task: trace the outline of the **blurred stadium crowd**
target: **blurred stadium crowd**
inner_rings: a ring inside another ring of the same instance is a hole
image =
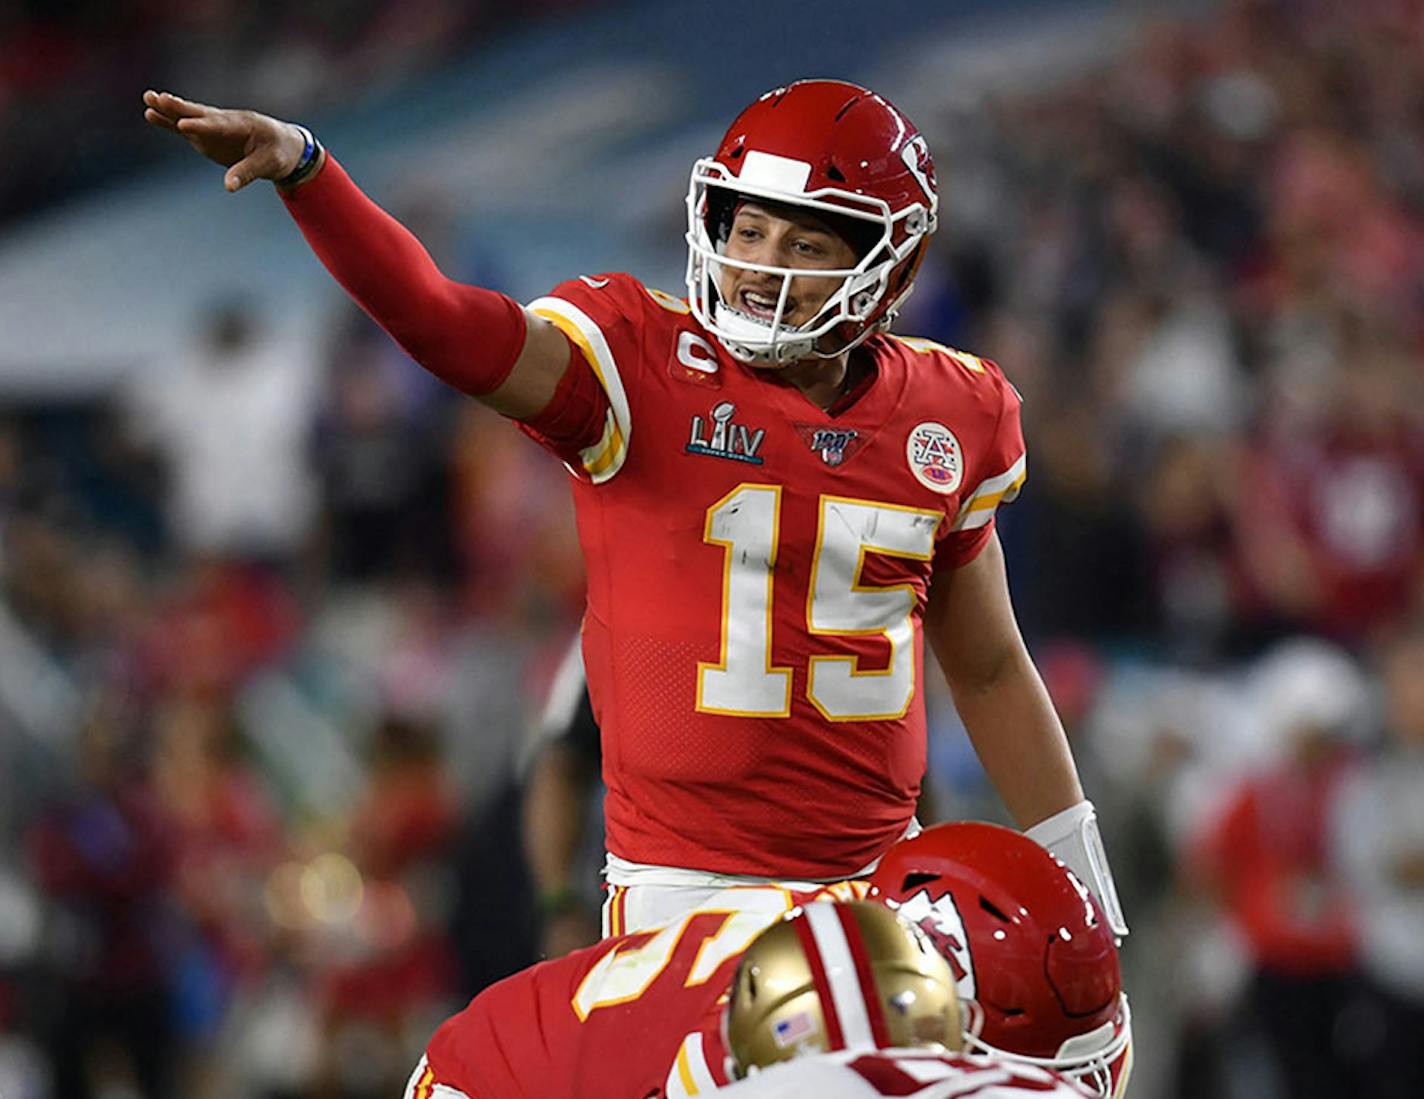
[[[17,0],[0,6],[0,161],[31,166],[27,171],[0,174],[0,224],[144,166],[155,147],[132,140],[132,91],[161,72],[177,87],[200,83],[223,102],[269,101],[278,114],[349,102],[442,63],[491,34],[560,10],[592,6],[598,0],[524,0],[515,6],[494,0],[332,0],[294,5],[270,1],[204,0],[196,3]],[[55,133],[75,135],[64,156],[55,156]]]
[[[1068,82],[922,118],[945,185],[944,226],[900,330],[992,356],[1022,391],[1032,476],[1000,524],[1021,621],[1072,737],[1134,927],[1123,954],[1138,1041],[1133,1096],[1420,1096],[1424,1088],[1424,433],[1424,2],[1237,2],[1196,18],[1148,24],[1130,47]],[[537,956],[540,905],[521,856],[518,803],[538,755],[537,710],[580,615],[582,575],[562,471],[516,432],[430,380],[351,307],[288,338],[238,297],[216,302],[177,361],[94,404],[0,408],[0,1096],[394,1096],[436,1022],[481,986]],[[433,44],[484,31],[500,6],[432,3],[391,42],[388,3],[322,5],[330,34],[295,102],[427,61]],[[103,5],[78,5],[71,25],[7,9],[0,150],[30,164],[25,104],[62,84]],[[928,816],[1002,818],[941,693],[934,703]],[[270,6],[209,3],[146,15],[179,42],[240,8],[256,27]],[[114,109],[113,148],[131,141],[137,100],[87,91]],[[7,174],[0,210],[29,209],[36,179]],[[232,57],[231,101],[240,103],[259,76]],[[439,224],[413,226],[439,255]],[[89,74],[126,87],[133,72]]]

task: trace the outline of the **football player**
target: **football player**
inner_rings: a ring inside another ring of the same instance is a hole
[[[518,1096],[636,1099],[660,1094],[682,1034],[706,1021],[726,1037],[733,1076],[811,1051],[904,1046],[952,1051],[961,1043],[954,977],[925,935],[879,904],[820,900],[797,906],[790,895],[752,886],[755,896],[696,911],[657,933],[635,933],[547,962],[490,987],[437,1031],[408,1085],[406,1099],[511,1099]]]
[[[956,979],[963,1024],[964,1052],[1005,1064],[1058,1073],[1102,1099],[1119,1099],[1125,1093],[1132,1059],[1130,1012],[1121,983],[1115,940],[1095,899],[1070,870],[1024,835],[990,823],[961,822],[934,826],[893,846],[871,878],[868,898],[887,905],[921,928],[949,962]],[[718,1032],[707,1025],[685,1039],[667,1083],[670,1099],[703,1094],[727,1083],[725,1046]]]
[[[1016,822],[1072,865],[1097,892],[1118,933],[1126,930],[1066,738],[1016,625],[993,521],[996,507],[1017,495],[1026,471],[1017,394],[996,365],[967,352],[887,334],[937,226],[938,186],[926,139],[884,96],[838,80],[805,80],[767,92],[735,119],[715,152],[693,165],[687,198],[686,298],[674,297],[621,272],[579,276],[524,307],[505,296],[445,278],[416,239],[363,194],[308,129],[250,111],[221,109],[150,90],[144,116],[224,166],[228,190],[271,179],[314,252],[352,297],[424,367],[517,423],[569,467],[589,586],[582,638],[589,686],[603,736],[611,929],[658,926],[734,882],[830,882],[858,877],[909,831],[925,762],[923,651],[933,650],[983,766]]]
[[[1036,844],[1012,830],[980,821],[935,826],[893,847],[871,878],[870,895],[925,931],[953,968],[964,1013],[965,1051],[1057,1071],[1104,1097],[1124,1095],[1132,1061],[1130,1011],[1121,980],[1115,940],[1097,901],[1076,875]]]
[[[859,1099],[878,1099],[891,1096],[903,1099],[1061,1099],[1085,1099],[1092,1094],[1051,1070],[982,1057],[908,1049],[883,1049],[810,1055],[770,1068],[719,1092],[719,1099]]]
[[[781,952],[788,937],[764,936],[743,958],[742,951],[766,928],[804,904],[809,912],[818,900],[853,897],[856,891],[842,885],[802,897],[774,887],[737,887],[659,931],[621,936],[521,972],[487,990],[440,1028],[412,1082],[412,1098],[516,1095],[533,1080],[543,1082],[551,1096],[583,1079],[628,1096],[645,1096],[661,1084],[669,1099],[709,1094],[757,1066],[797,1051],[884,1046],[883,1035],[846,1000],[834,1027],[800,1016],[783,997],[765,998],[775,966],[802,966],[801,954]],[[1024,1079],[1056,1071],[1085,1082],[1093,1094],[1122,1096],[1130,1053],[1130,1031],[1113,942],[1095,906],[1069,871],[1020,834],[995,825],[939,825],[893,847],[871,889],[874,899],[915,924],[946,961],[956,985],[956,1020],[939,1044],[1025,1068]],[[846,948],[827,972],[863,969]]]

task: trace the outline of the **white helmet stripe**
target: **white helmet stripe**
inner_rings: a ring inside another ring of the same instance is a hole
[[[846,934],[831,903],[815,903],[805,906],[804,913],[821,960],[841,1028],[846,1048],[873,1048],[875,1044],[870,1020]]]

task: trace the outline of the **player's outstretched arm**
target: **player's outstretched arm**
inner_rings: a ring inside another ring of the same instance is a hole
[[[533,418],[548,407],[571,361],[571,345],[553,325],[527,313],[507,296],[447,279],[408,230],[363,194],[307,132],[293,124],[251,110],[221,108],[150,90],[143,95],[147,123],[185,138],[198,153],[225,167],[224,186],[233,193],[255,180],[273,180],[315,254],[348,293],[420,363],[443,380],[504,414],[519,419]]]

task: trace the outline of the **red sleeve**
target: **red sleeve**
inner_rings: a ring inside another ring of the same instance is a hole
[[[520,305],[503,294],[459,283],[444,276],[419,241],[403,226],[368,198],[329,154],[324,165],[314,178],[281,197],[315,254],[351,297],[423,367],[460,391],[476,396],[492,392],[506,379],[524,344],[526,317]]]
[[[569,280],[527,306],[530,312],[558,326],[584,361],[572,364],[549,408],[525,427],[528,434],[563,459],[574,474],[598,485],[616,475],[626,459],[632,436],[632,411],[628,383],[634,379],[642,363],[645,309],[650,300],[642,285],[626,274],[612,273]]]
[[[426,1048],[426,1060],[434,1082],[475,1099],[568,1093],[570,1054],[577,1044],[579,1021],[569,1007],[573,991],[591,966],[607,951],[604,943],[525,969],[484,989],[465,1009],[440,1026]]]
[[[608,424],[611,410],[607,394],[581,350],[570,341],[570,361],[550,402],[542,412],[519,423],[522,431],[577,472],[581,466],[583,452],[596,448],[603,436]]]
[[[947,532],[937,543],[933,566],[935,572],[961,567],[975,559],[993,535],[995,511],[1000,504],[1010,502],[1017,496],[1026,475],[1026,456],[1020,416],[1021,398],[996,365],[988,360],[979,360],[983,365],[989,382],[993,385],[998,412],[993,434],[982,453],[970,456],[969,471],[972,479],[960,498],[959,509]]]

